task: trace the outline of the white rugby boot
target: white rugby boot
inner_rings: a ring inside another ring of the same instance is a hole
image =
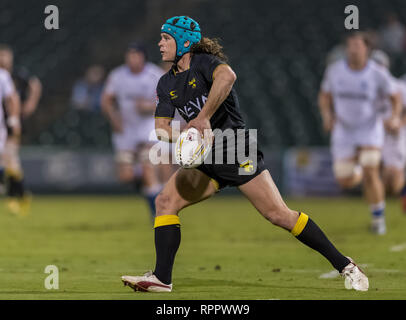
[[[172,284],[167,285],[161,282],[152,272],[153,271],[149,271],[142,276],[122,276],[121,279],[125,286],[131,287],[134,291],[153,292],[172,292]]]
[[[384,215],[379,217],[373,217],[371,224],[371,232],[376,234],[379,235],[385,235],[386,233],[386,224]]]
[[[341,274],[345,279],[345,288],[349,290],[353,289],[357,291],[367,291],[369,287],[369,281],[366,275],[365,274],[350,257],[346,257],[351,261],[342,271]]]

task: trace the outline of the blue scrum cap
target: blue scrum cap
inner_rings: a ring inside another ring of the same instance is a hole
[[[163,24],[161,28],[161,32],[166,33],[172,36],[175,40],[177,49],[176,50],[176,58],[178,59],[184,55],[185,53],[189,52],[192,45],[199,42],[201,39],[201,32],[199,24],[191,18],[186,16],[176,16],[169,19]],[[188,47],[184,47],[184,43],[187,41],[191,41]]]

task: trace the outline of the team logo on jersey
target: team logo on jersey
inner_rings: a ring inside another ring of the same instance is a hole
[[[176,95],[176,90],[172,90],[174,91],[170,91],[171,100],[175,99],[179,96]]]
[[[244,171],[248,173],[252,172],[254,168],[254,166],[252,164],[252,160],[248,160],[246,161],[241,164],[240,163],[240,168],[244,168]]]
[[[207,94],[199,97],[194,98],[194,99],[187,102],[184,106],[177,109],[182,116],[186,119],[192,119],[199,113],[206,102],[207,100]]]
[[[191,88],[196,88],[196,80],[194,77],[192,80],[187,83],[191,86],[193,87]]]

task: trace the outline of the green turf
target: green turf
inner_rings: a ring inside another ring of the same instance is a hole
[[[303,210],[313,218],[342,252],[354,258],[360,264],[366,264],[365,270],[370,280],[370,290],[366,293],[345,290],[342,278],[328,279],[319,279],[319,275],[333,270],[329,263],[316,252],[306,247],[286,232],[265,221],[245,199],[236,197],[216,197],[188,208],[181,214],[182,230],[182,242],[175,264],[173,277],[174,291],[170,294],[134,293],[130,288],[121,286],[120,276],[125,274],[136,275],[153,268],[155,257],[153,242],[153,232],[145,204],[141,198],[104,196],[84,197],[48,197],[38,196],[34,198],[32,215],[22,220],[5,212],[4,203],[0,203],[0,299],[406,299],[406,251],[391,252],[390,247],[406,242],[406,216],[401,213],[398,201],[388,201],[388,235],[379,237],[368,233],[369,216],[366,204],[360,199],[304,199],[287,201],[291,208]],[[56,265],[59,269],[59,290],[45,290],[44,283],[46,276],[43,269],[48,265]]]

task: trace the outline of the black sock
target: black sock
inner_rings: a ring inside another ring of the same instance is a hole
[[[171,284],[172,272],[175,256],[180,244],[181,237],[180,224],[175,225],[168,225],[157,227],[155,229],[155,236],[156,258],[156,265],[154,273],[159,280],[166,284]]]
[[[401,193],[400,193],[402,197],[405,196],[406,196],[406,182],[405,184],[401,190]]]
[[[309,217],[302,231],[295,237],[300,241],[306,245],[322,254],[333,266],[337,270],[341,273],[344,267],[350,263],[349,259],[341,254],[328,239],[320,228]],[[303,219],[302,213],[300,213]]]
[[[7,196],[11,197],[15,197],[22,198],[24,195],[25,189],[24,191],[23,179],[18,179],[12,176],[9,176],[7,180]]]
[[[4,176],[5,178],[5,173],[4,169],[0,167],[0,184],[4,184],[5,183],[4,179],[5,181]]]

